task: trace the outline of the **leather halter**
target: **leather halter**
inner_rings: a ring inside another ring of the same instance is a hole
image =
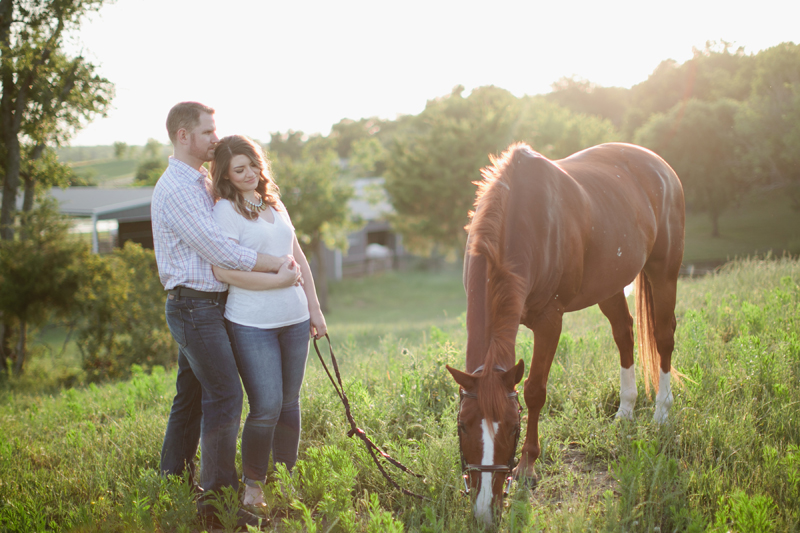
[[[522,409],[519,400],[517,391],[515,390],[507,394],[507,398],[516,400],[517,402],[519,420],[516,429],[513,452],[511,457],[506,465],[495,465],[473,464],[467,463],[464,457],[463,452],[460,424],[460,407],[457,420],[458,426],[457,430],[459,441],[460,458],[462,470],[462,477],[465,488],[463,494],[470,495],[469,478],[469,472],[473,471],[497,473],[498,472],[506,472],[507,476],[503,496],[507,496],[509,491],[512,480],[511,472],[517,463],[516,456],[516,452],[521,432],[521,413]],[[460,404],[464,398],[477,399],[478,397],[476,393],[467,392],[462,387],[460,390]],[[506,372],[507,370],[495,364],[494,371]],[[471,373],[474,375],[484,370],[484,366],[482,365]]]

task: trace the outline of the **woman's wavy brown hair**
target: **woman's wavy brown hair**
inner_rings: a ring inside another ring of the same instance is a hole
[[[215,155],[210,167],[210,171],[212,178],[213,193],[216,201],[222,198],[229,200],[240,214],[250,220],[258,219],[258,212],[247,209],[245,202],[238,190],[228,178],[231,162],[234,156],[245,155],[260,169],[260,175],[259,182],[255,190],[256,195],[273,208],[280,209],[279,194],[279,189],[271,178],[269,161],[265,156],[262,148],[256,143],[247,137],[239,135],[231,135],[223,138],[215,149]]]

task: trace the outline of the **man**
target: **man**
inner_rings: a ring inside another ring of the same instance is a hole
[[[175,151],[155,188],[151,207],[155,252],[161,281],[167,291],[166,312],[168,326],[179,347],[177,389],[168,422],[161,454],[161,471],[166,475],[183,475],[187,468],[191,481],[195,486],[193,461],[200,441],[202,446],[201,471],[203,491],[214,493],[225,487],[239,488],[235,464],[236,445],[241,416],[243,395],[237,369],[223,318],[228,287],[214,278],[211,266],[248,271],[277,271],[284,262],[293,262],[291,256],[273,257],[239,246],[224,236],[212,218],[213,199],[209,191],[207,172],[201,165],[213,159],[214,147],[218,142],[212,108],[193,102],[183,102],[174,106],[168,114],[167,129]],[[201,496],[198,500],[198,511],[204,522],[218,523],[213,507]],[[258,517],[240,509],[238,526],[258,525]]]

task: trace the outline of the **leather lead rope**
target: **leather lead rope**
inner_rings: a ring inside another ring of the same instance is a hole
[[[351,427],[347,434],[348,437],[358,436],[363,442],[376,465],[384,477],[397,489],[407,495],[423,500],[432,501],[428,498],[401,487],[397,484],[385,470],[378,459],[378,455],[402,471],[421,479],[425,476],[416,473],[378,448],[362,429],[358,427],[351,413],[349,401],[345,393],[337,361],[335,357],[330,339],[326,332],[325,337],[328,342],[331,361],[336,376],[336,380],[329,370],[319,350],[316,336],[314,340],[314,347],[320,361],[336,392],[344,406],[347,419]]]

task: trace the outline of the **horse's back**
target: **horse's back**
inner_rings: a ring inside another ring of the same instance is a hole
[[[567,310],[576,310],[595,304],[614,294],[634,279],[652,257],[678,258],[678,265],[672,270],[679,268],[683,250],[684,205],[682,187],[676,174],[664,160],[652,152],[638,146],[620,143],[609,143],[588,149],[555,163],[586,191],[590,226],[585,234],[583,259],[584,273],[580,292],[570,304]]]
[[[674,257],[678,238],[682,257],[683,221],[683,198],[681,185],[675,173],[664,160],[652,152],[638,146],[620,143],[609,143],[584,150],[564,159],[550,162],[542,158],[532,158],[527,171],[522,167],[510,184],[516,191],[511,196],[520,207],[515,209],[510,205],[509,216],[517,230],[509,237],[520,241],[527,238],[529,245],[531,290],[526,308],[535,315],[539,309],[556,299],[566,312],[588,307],[614,295],[632,282],[652,256]],[[519,222],[527,218],[527,225]]]

